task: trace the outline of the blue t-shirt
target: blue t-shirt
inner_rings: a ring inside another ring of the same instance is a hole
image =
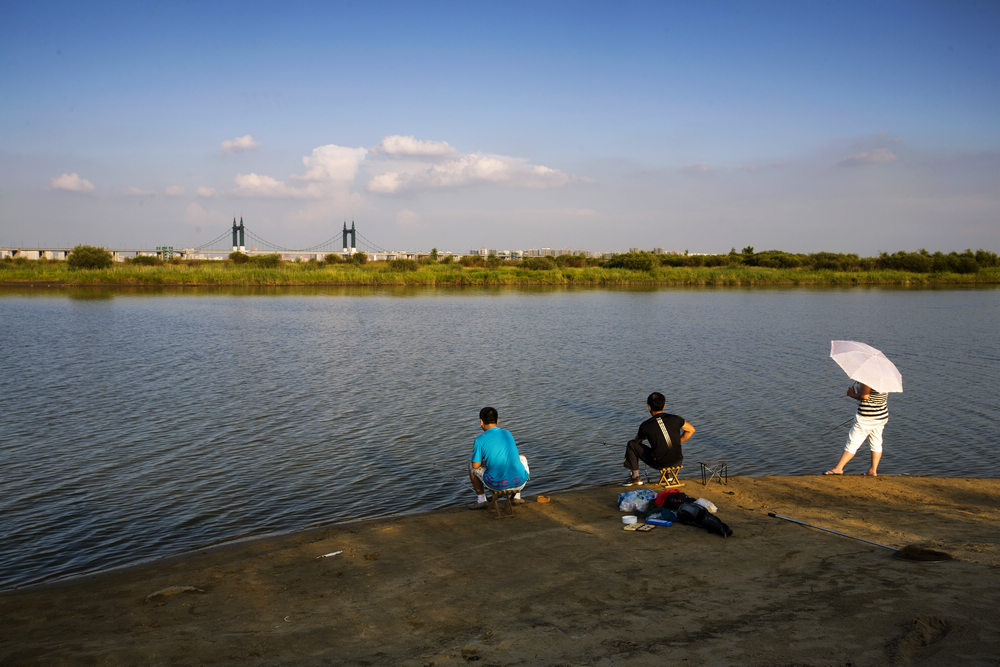
[[[471,462],[481,462],[486,469],[483,479],[486,485],[491,488],[500,490],[518,487],[526,483],[528,476],[520,460],[514,439],[510,432],[499,427],[493,427],[485,431],[476,438]]]

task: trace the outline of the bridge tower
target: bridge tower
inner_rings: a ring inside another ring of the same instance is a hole
[[[354,221],[352,219],[352,225],[349,231],[346,225],[346,221],[344,222],[343,231],[343,252],[353,254],[357,251],[356,240],[356,229]],[[348,235],[350,235],[350,245],[348,245]]]
[[[232,231],[232,251],[244,253],[246,252],[244,233],[245,229],[243,220],[241,215],[238,227],[234,216]]]

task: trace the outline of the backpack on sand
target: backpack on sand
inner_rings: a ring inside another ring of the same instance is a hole
[[[718,534],[724,537],[730,537],[734,532],[723,522],[710,512],[703,506],[690,502],[684,502],[676,511],[679,520],[682,524],[702,527],[712,533]]]

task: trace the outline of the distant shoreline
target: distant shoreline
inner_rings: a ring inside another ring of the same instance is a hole
[[[931,287],[1000,285],[1000,267],[985,268],[973,273],[921,273],[897,270],[845,271],[737,266],[733,267],[656,267],[650,270],[594,267],[562,267],[545,270],[500,266],[493,268],[438,264],[416,266],[408,270],[399,270],[384,264],[336,265],[285,262],[275,267],[236,265],[226,262],[190,262],[152,266],[123,264],[104,269],[72,269],[63,262],[27,262],[19,264],[0,263],[0,286],[44,289],[86,287],[418,287],[664,287]]]

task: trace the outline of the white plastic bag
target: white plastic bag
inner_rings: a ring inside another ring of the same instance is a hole
[[[634,490],[622,493],[618,497],[619,509],[623,512],[646,512],[650,504],[656,497],[656,492],[650,489],[643,489],[641,490]]]
[[[717,512],[717,506],[710,501],[704,498],[700,498],[694,501],[694,503],[700,506],[705,508],[709,513],[714,514]]]

